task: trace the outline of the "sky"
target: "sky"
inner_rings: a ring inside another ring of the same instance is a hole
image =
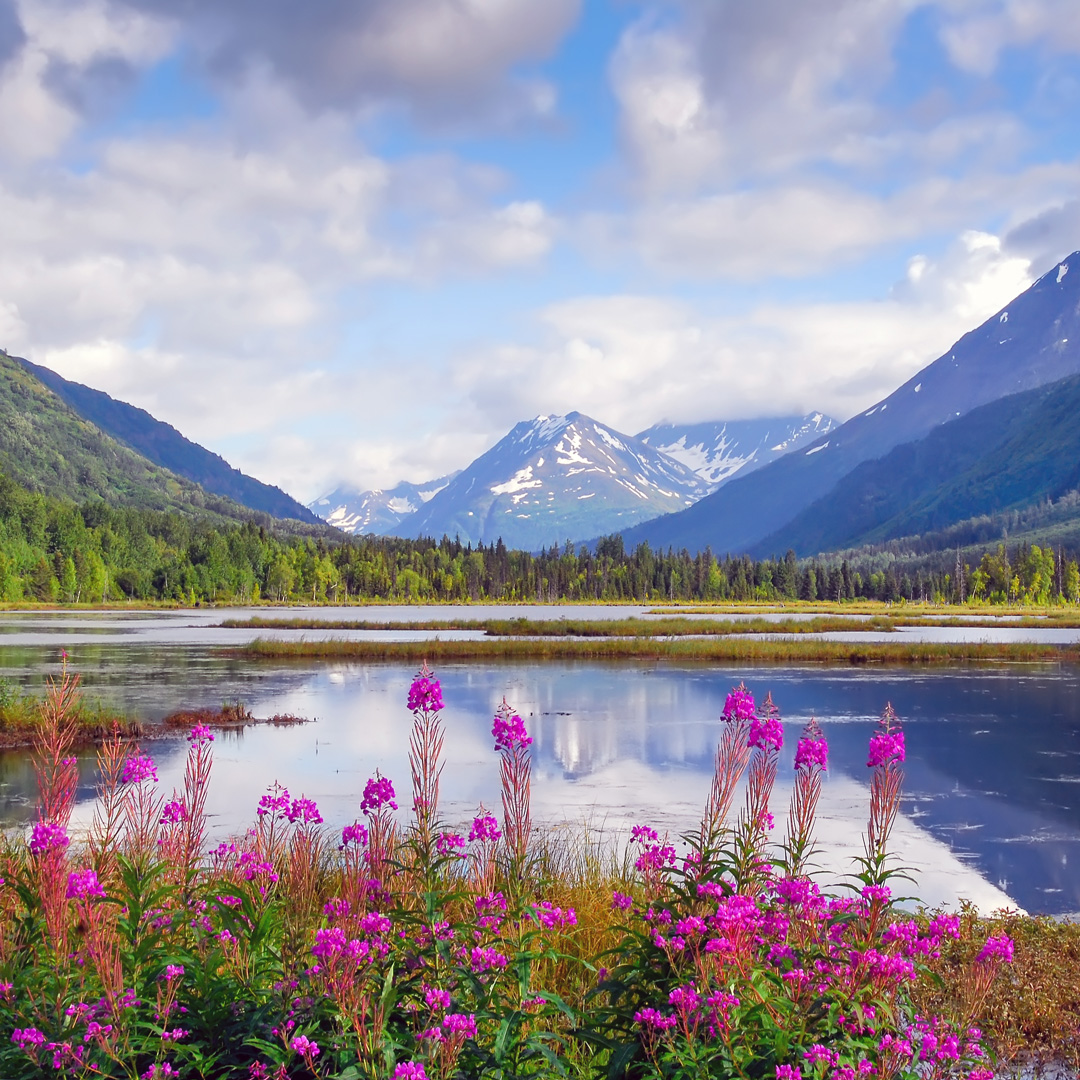
[[[763,417],[822,410],[842,420],[886,395],[1080,244],[1080,5],[1070,0],[333,0],[0,0],[0,347],[144,408],[248,472],[308,502],[340,483],[361,489],[428,480],[465,465],[523,419],[578,410],[630,435],[655,423]]]

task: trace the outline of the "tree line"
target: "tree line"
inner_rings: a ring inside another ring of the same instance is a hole
[[[534,553],[509,549],[501,542],[475,546],[445,537],[440,540],[360,536],[337,539],[283,534],[255,521],[226,525],[172,512],[110,507],[100,500],[81,505],[28,491],[0,473],[0,601],[28,600],[74,604],[130,600],[205,603],[297,602],[342,603],[359,600],[398,602],[706,601],[849,600],[1028,603],[1080,600],[1080,575],[1075,561],[1036,545],[988,550],[977,564],[906,569],[903,560],[869,555],[848,559],[796,559],[794,553],[767,559],[655,550],[642,543],[629,552],[618,535],[601,539],[592,547],[570,543]]]

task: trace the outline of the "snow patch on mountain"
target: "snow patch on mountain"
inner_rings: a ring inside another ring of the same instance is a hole
[[[832,431],[837,422],[821,412],[804,415],[746,421],[717,421],[688,425],[660,424],[639,433],[638,438],[685,465],[704,480],[710,493],[738,474],[745,475],[781,456]]]
[[[351,535],[366,534],[395,535],[402,522],[416,514],[419,509],[447,486],[447,484],[459,474],[455,473],[421,484],[404,482],[388,490],[361,490],[353,488],[339,487],[309,504],[308,509],[330,524]]]

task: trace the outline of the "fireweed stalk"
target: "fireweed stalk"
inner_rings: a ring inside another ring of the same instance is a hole
[[[408,707],[414,717],[409,742],[409,760],[413,791],[414,828],[412,837],[421,863],[430,866],[438,811],[439,784],[442,766],[443,733],[441,715],[443,704],[440,684],[424,661],[409,690]]]
[[[822,787],[822,775],[827,769],[828,743],[816,720],[812,718],[805,728],[797,746],[794,765],[795,775],[788,815],[787,841],[785,847],[785,869],[789,877],[797,878],[805,872],[807,861],[813,851],[813,822]]]
[[[720,843],[722,831],[733,802],[737,788],[750,760],[749,729],[751,721],[756,718],[756,709],[753,697],[741,683],[727,695],[721,717],[723,725],[720,741],[717,749],[712,784],[702,823],[700,846],[703,851],[717,848]]]
[[[508,875],[511,882],[520,880],[525,870],[527,852],[531,833],[530,801],[531,785],[531,756],[528,749],[533,740],[528,734],[521,717],[515,714],[504,698],[495,715],[492,730],[496,749],[500,754],[500,771],[504,840],[509,861]]]

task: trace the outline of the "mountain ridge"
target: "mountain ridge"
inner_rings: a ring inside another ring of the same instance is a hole
[[[310,524],[320,522],[316,515],[279,488],[266,484],[237,470],[221,457],[189,439],[172,426],[154,417],[147,411],[114,398],[104,392],[64,378],[50,369],[21,357],[11,357],[31,375],[51,390],[76,413],[119,442],[145,457],[155,464],[195,483],[211,494],[222,496],[250,509],[283,519],[291,518]]]
[[[745,477],[737,477],[684,511],[624,531],[624,542],[631,545],[644,540],[655,546],[744,553],[782,528],[802,510],[825,495],[861,462],[881,457],[896,446],[918,439],[940,424],[1004,396],[1080,373],[1080,255],[1078,251],[1056,265],[1017,297],[883,399],[802,450],[784,456]]]

